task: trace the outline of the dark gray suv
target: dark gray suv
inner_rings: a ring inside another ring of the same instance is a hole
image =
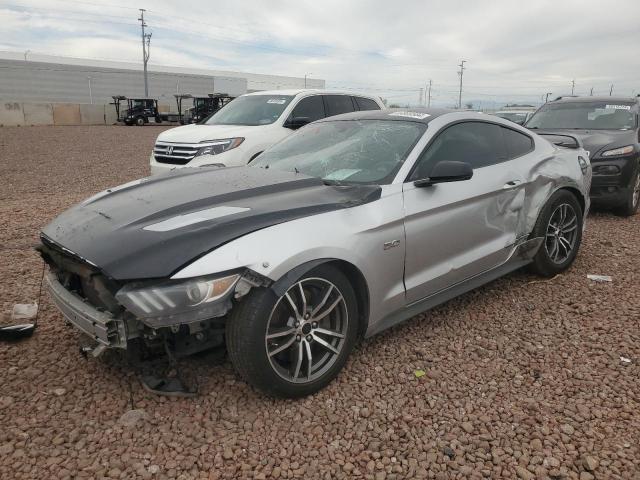
[[[590,194],[593,206],[605,206],[624,216],[630,216],[637,212],[640,199],[640,134],[639,130],[640,98],[618,97],[593,97],[561,97],[542,106],[525,125],[537,133],[566,134],[579,138],[589,153],[593,171],[593,178]]]

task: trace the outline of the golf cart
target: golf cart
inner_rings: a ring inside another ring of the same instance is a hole
[[[178,109],[179,121],[182,124],[198,123],[204,120],[235,98],[225,93],[212,93],[205,95],[179,94],[175,94]],[[186,99],[192,99],[193,106],[185,109],[184,114],[182,108],[182,102]]]
[[[120,95],[112,96],[114,103],[118,122],[123,122],[127,125],[135,125],[142,126],[148,123],[161,123],[161,120],[158,109],[158,100],[151,98],[130,98]],[[127,101],[127,110],[121,111],[120,105],[122,101]]]

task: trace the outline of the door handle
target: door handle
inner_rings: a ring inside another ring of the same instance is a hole
[[[512,180],[508,182],[502,187],[504,188],[505,190],[514,188],[518,186],[522,183],[520,180]]]

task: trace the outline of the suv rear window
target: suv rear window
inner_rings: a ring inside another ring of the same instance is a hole
[[[355,110],[351,97],[347,95],[327,95],[324,96],[326,111],[327,116],[332,116],[340,114],[352,112]]]

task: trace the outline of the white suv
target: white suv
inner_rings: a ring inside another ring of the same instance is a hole
[[[156,174],[183,167],[218,166],[238,166],[247,164],[266,149],[292,133],[296,129],[313,121],[339,114],[362,110],[376,110],[385,109],[381,99],[372,96],[336,91],[302,89],[258,92],[238,97],[201,124],[182,126],[162,132],[158,137],[150,158],[151,173]]]

